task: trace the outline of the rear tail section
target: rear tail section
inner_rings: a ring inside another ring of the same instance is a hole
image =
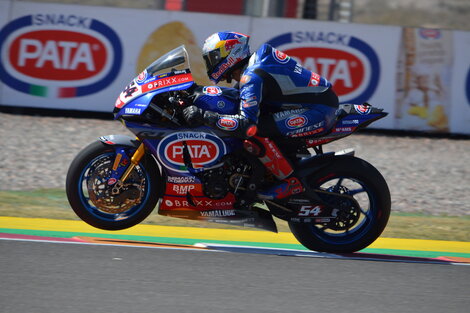
[[[353,104],[340,104],[338,109],[336,112],[336,121],[334,125],[327,134],[322,135],[321,137],[311,138],[307,139],[306,142],[307,147],[313,147],[325,144],[330,142],[347,136],[353,133],[359,129],[364,128],[371,124],[371,123],[388,115],[383,109],[374,107],[367,103],[359,105]]]

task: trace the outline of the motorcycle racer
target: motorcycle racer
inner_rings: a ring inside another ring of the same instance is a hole
[[[302,191],[301,183],[292,176],[293,168],[271,138],[282,137],[293,138],[310,136],[327,132],[333,123],[338,105],[338,98],[327,79],[303,67],[291,57],[267,44],[263,44],[255,53],[250,55],[249,36],[235,32],[219,32],[211,35],[204,41],[203,56],[209,78],[216,84],[222,81],[237,81],[240,94],[239,114],[234,115],[225,115],[210,111],[205,111],[193,105],[186,108],[183,113],[185,119],[190,126],[206,125],[230,132],[235,136],[246,138],[254,137],[256,143],[262,146],[265,153],[259,159],[282,183],[267,192],[266,197],[283,198]],[[225,120],[231,120],[238,127],[224,127]]]

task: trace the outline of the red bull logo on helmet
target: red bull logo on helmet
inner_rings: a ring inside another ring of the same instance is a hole
[[[330,81],[341,102],[346,102],[361,103],[367,101],[373,94],[377,88],[380,75],[380,65],[378,57],[376,53],[371,46],[361,39],[350,35],[332,32],[312,31],[297,31],[282,34],[274,38],[270,39],[267,43],[282,51],[300,63],[305,68],[324,77]],[[310,84],[315,85],[315,79]]]
[[[8,86],[18,91],[38,96],[57,98],[77,97],[93,94],[106,88],[116,77],[120,70],[122,59],[122,46],[119,38],[112,28],[100,21],[92,18],[70,14],[35,14],[17,18],[6,25],[0,31],[0,52],[9,58],[2,58],[0,65],[0,79]]]

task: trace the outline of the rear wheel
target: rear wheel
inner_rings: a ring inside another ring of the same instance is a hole
[[[370,164],[363,160],[350,156],[342,156],[337,158],[328,166],[308,177],[310,188],[319,190],[318,195],[325,201],[335,207],[336,218],[322,224],[289,222],[290,229],[299,242],[311,250],[327,252],[341,253],[358,251],[366,247],[376,240],[383,231],[389,219],[391,203],[389,189],[382,175]],[[333,196],[329,193],[339,194],[343,197]]]
[[[84,221],[94,227],[107,230],[120,230],[136,225],[145,219],[154,209],[159,198],[159,192],[161,182],[158,167],[148,154],[143,159],[133,170],[127,179],[123,184],[108,184],[116,154],[113,146],[106,145],[100,141],[96,141],[88,146],[76,156],[69,168],[66,181],[66,190],[69,203],[76,214]],[[124,147],[127,154],[131,155],[135,151],[135,147]]]

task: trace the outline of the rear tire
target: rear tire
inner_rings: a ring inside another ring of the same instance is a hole
[[[75,213],[84,221],[94,227],[106,230],[119,230],[129,228],[143,221],[154,209],[159,199],[159,191],[162,183],[157,165],[151,156],[147,154],[131,173],[123,188],[117,193],[111,193],[111,187],[107,183],[116,154],[114,146],[107,145],[100,141],[96,141],[85,148],[78,154],[69,167],[66,180],[66,191],[69,202]],[[129,156],[137,149],[130,146],[120,147],[125,149]]]
[[[368,246],[381,235],[389,219],[391,206],[390,192],[386,182],[380,172],[367,162],[358,158],[350,156],[338,156],[331,164],[307,178],[311,188],[340,193],[353,196],[359,205],[361,209],[351,209],[346,214],[344,220],[321,224],[294,222],[289,222],[290,229],[299,242],[310,250],[337,253],[346,253],[358,251]]]

